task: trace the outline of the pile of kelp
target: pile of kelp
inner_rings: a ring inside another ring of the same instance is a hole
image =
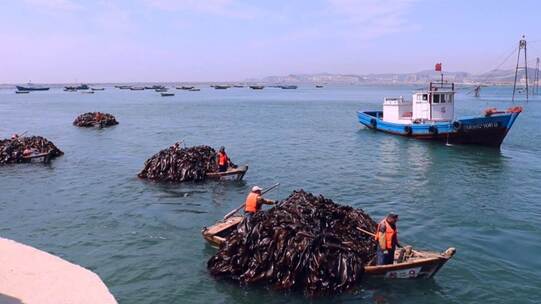
[[[159,152],[146,161],[143,170],[137,175],[141,178],[144,178],[156,181],[169,182],[202,181],[206,179],[206,173],[215,172],[218,170],[216,160],[217,154],[215,150],[208,146],[199,146],[184,148],[180,148],[180,142]]]
[[[80,127],[97,127],[102,128],[110,126],[117,125],[118,121],[116,119],[113,115],[107,113],[95,112],[89,112],[80,115],[74,120],[73,125]]]
[[[40,136],[31,136],[29,137],[16,137],[9,139],[0,140],[0,165],[7,164],[29,162],[30,160],[26,157],[24,157],[24,152],[26,149],[30,149],[34,155],[37,154],[47,154],[47,158],[49,159],[63,155],[64,153],[60,150],[51,142]]]
[[[351,288],[360,281],[364,271],[364,266],[375,256],[376,244],[372,237],[356,229],[358,227],[368,231],[376,231],[376,223],[362,210],[336,204],[328,199],[299,190],[294,192],[286,199],[268,211],[256,213],[251,219],[244,219],[228,237],[216,255],[209,260],[207,266],[212,275],[233,279],[244,285],[259,283],[269,285],[273,288],[284,291],[299,290],[310,296],[337,294]]]

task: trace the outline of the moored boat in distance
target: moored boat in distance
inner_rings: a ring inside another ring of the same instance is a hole
[[[162,92],[161,95],[163,97],[168,97],[175,96],[175,95],[174,93]]]
[[[283,89],[296,89],[299,87],[295,85],[281,85],[280,88]]]
[[[231,87],[228,85],[214,85],[214,88],[217,89],[227,89]]]
[[[106,89],[104,88],[91,88],[92,91],[103,91]]]
[[[411,101],[407,101],[403,97],[391,98],[384,98],[383,111],[358,111],[359,122],[368,128],[392,134],[405,136],[420,139],[441,141],[450,144],[471,144],[495,147],[499,147],[508,133],[518,116],[522,111],[522,107],[512,107],[504,111],[500,111],[493,108],[485,110],[483,115],[455,119],[454,115],[455,91],[454,83],[442,82],[431,82],[427,90],[418,91],[414,93]]]
[[[253,85],[248,87],[250,87],[250,89],[256,90],[260,90],[264,89],[264,86],[260,85]]]
[[[85,90],[89,90],[90,88],[89,86],[85,84],[82,84],[78,86],[66,86],[64,87],[64,91],[72,91]]]
[[[190,90],[194,89],[194,86],[182,86],[180,87],[176,87],[176,89],[183,90]]]
[[[14,92],[17,94],[27,94],[31,92],[29,91],[24,91],[18,90]]]
[[[28,83],[27,86],[16,86],[17,90],[20,91],[46,91],[50,89],[49,87],[37,86],[31,83]]]
[[[395,251],[394,261],[393,264],[385,265],[375,265],[374,259],[364,267],[364,274],[370,278],[401,279],[427,279],[432,277],[442,268],[444,264],[454,256],[456,249],[451,247],[441,253],[437,252],[421,250],[413,250],[411,246],[406,246]],[[203,237],[212,247],[219,247],[227,241],[227,237],[231,234],[244,219],[242,215],[235,215],[217,223],[209,227],[203,227],[202,232]]]

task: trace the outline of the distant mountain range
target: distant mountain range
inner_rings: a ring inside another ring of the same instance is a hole
[[[309,83],[326,84],[372,84],[376,83],[385,84],[390,84],[394,83],[401,84],[412,84],[425,83],[429,81],[435,81],[440,79],[440,73],[430,70],[411,73],[396,73],[374,74],[333,74],[329,73],[307,74],[293,74],[285,76],[270,76],[259,79],[249,79],[245,82],[249,82],[271,84],[289,83],[298,84]],[[514,84],[515,70],[511,70],[493,70],[489,72],[481,74],[473,74],[465,72],[444,72],[444,78],[449,81],[466,84],[482,84],[501,85]],[[535,75],[535,69],[529,67],[528,72],[529,83],[533,83]],[[517,78],[524,83],[525,81],[525,70],[520,70]]]

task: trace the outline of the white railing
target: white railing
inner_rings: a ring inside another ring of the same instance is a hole
[[[395,105],[406,104],[410,104],[411,102],[404,100],[405,99],[401,96],[399,97],[388,97],[384,98],[384,105]]]

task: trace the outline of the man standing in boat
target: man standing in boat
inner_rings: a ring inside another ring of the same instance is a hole
[[[225,172],[228,170],[230,163],[228,156],[225,151],[225,147],[222,146],[219,151],[217,157],[218,167],[219,167],[218,171],[221,172]]]
[[[395,248],[399,245],[397,236],[398,232],[397,230],[396,223],[398,220],[398,214],[389,213],[379,224],[378,223],[375,235],[375,239],[377,243],[377,249],[376,253],[377,261],[377,265],[384,265],[393,264],[394,258]]]
[[[275,202],[271,200],[266,199],[262,197],[262,190],[263,189],[258,186],[254,186],[251,191],[249,195],[247,197],[245,203],[245,210],[244,210],[246,217],[251,218],[252,215],[261,210],[263,204],[271,205],[275,204]]]

